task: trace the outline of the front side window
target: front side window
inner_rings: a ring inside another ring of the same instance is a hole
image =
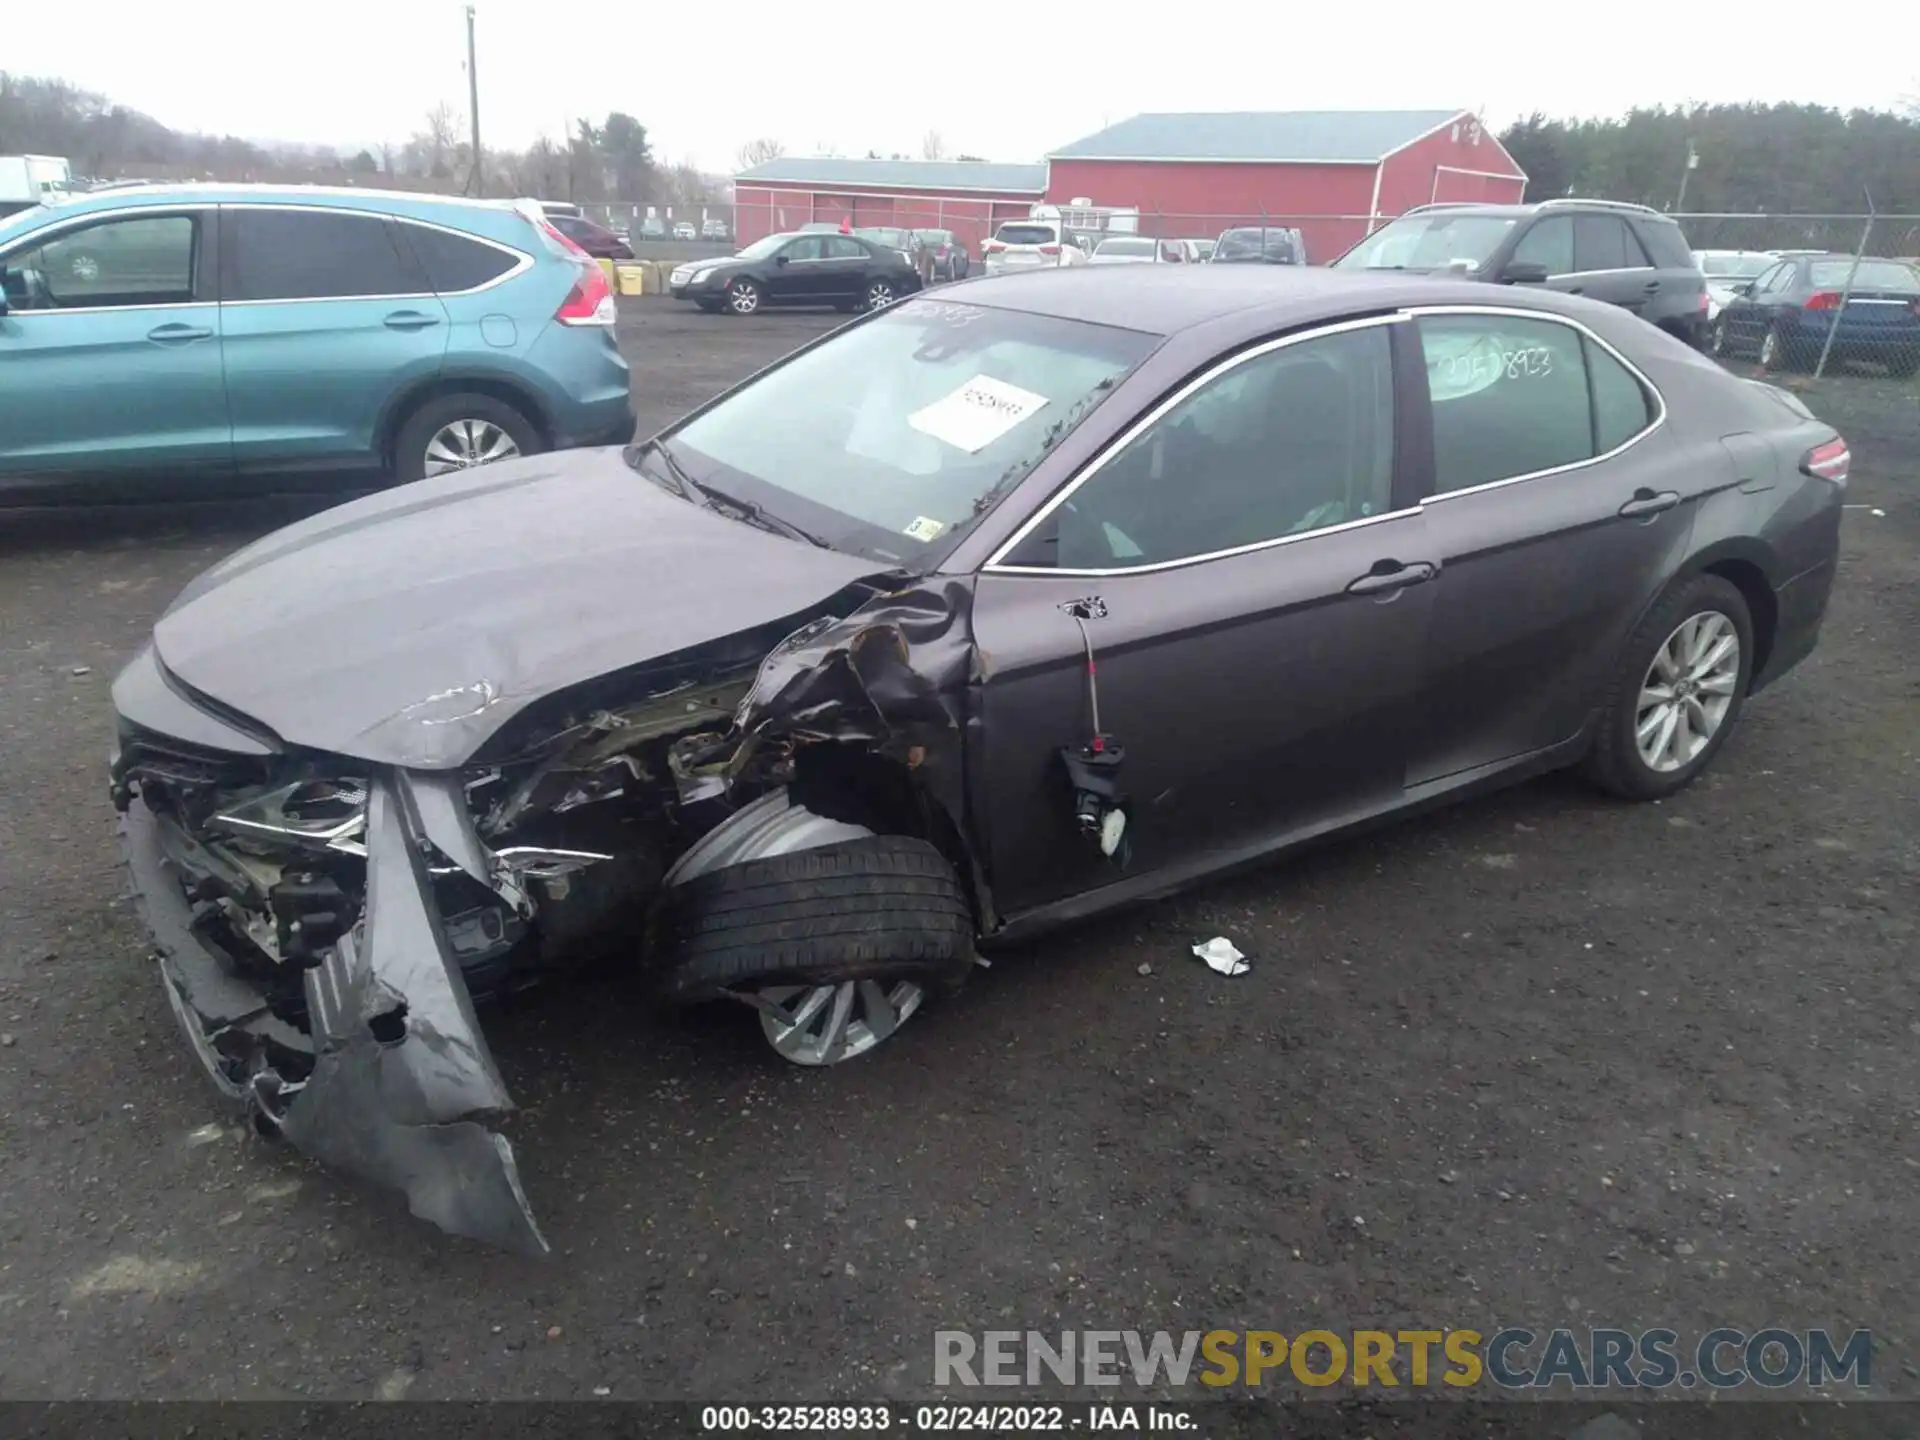
[[[900,304],[792,358],[669,433],[666,447],[693,479],[750,500],[842,549],[894,563],[910,563],[951,542],[1104,400],[1117,382],[1160,343],[1159,335],[990,307],[917,299]]]
[[[248,301],[401,296],[422,293],[427,287],[410,254],[401,252],[387,220],[379,215],[308,211],[292,208],[236,208],[227,211],[234,252],[222,259],[229,281],[223,288],[223,300]]]
[[[1518,241],[1512,255],[1514,261],[1542,264],[1549,276],[1569,274],[1574,270],[1573,226],[1569,216],[1549,216],[1536,222]]]
[[[1214,555],[1387,513],[1391,508],[1394,426],[1389,328],[1377,325],[1290,344],[1238,364],[1185,398],[1109,458],[1017,547],[1006,563],[1017,566],[1074,569],[1129,569]]]
[[[0,265],[0,277],[10,308],[17,311],[177,305],[193,301],[198,222],[192,215],[162,215],[110,220],[63,232],[41,244],[9,255]]]
[[[1511,316],[1464,315],[1425,317],[1419,323],[1430,397],[1434,440],[1435,493],[1443,494],[1577,464],[1616,449],[1652,423],[1654,407],[1639,381],[1611,355],[1566,324]]]

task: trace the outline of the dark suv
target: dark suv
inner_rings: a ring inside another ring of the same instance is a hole
[[[1685,237],[1676,221],[1646,206],[1618,202],[1565,198],[1528,205],[1461,203],[1418,206],[1365,238],[1334,263],[1334,269],[1452,272],[1495,283],[1536,285],[1618,304],[1695,346],[1704,342],[1708,294]]]

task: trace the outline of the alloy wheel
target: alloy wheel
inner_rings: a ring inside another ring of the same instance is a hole
[[[866,298],[867,306],[871,311],[884,308],[894,301],[894,292],[891,286],[885,282],[875,282],[869,287]]]
[[[1770,330],[1763,339],[1759,354],[1759,361],[1762,367],[1770,370],[1779,367],[1782,357],[1782,345],[1778,332]]]
[[[728,292],[728,305],[738,315],[748,315],[757,310],[760,298],[757,288],[742,282],[734,285]]]
[[[487,420],[470,418],[452,421],[435,432],[426,447],[425,475],[432,476],[514,457],[521,453],[512,436],[499,426]]]
[[[1711,329],[1710,338],[1710,353],[1716,357],[1725,357],[1728,352],[1728,338],[1724,321],[1716,321]]]
[[[918,1010],[925,996],[922,987],[910,981],[886,982],[872,979],[817,986],[772,986],[757,990],[751,1000],[760,1013],[763,1030],[776,1052],[792,1063],[810,1066],[837,1064],[866,1053],[887,1038]]]
[[[1672,773],[1694,762],[1712,742],[1732,706],[1741,665],[1739,634],[1732,621],[1719,611],[1706,611],[1684,619],[1659,647],[1642,683],[1635,714],[1635,744],[1642,762],[1658,773]]]

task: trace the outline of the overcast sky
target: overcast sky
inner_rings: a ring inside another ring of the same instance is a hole
[[[1045,3],[827,5],[755,0],[713,5],[477,0],[483,143],[516,149],[578,117],[625,109],[646,124],[658,159],[730,171],[741,143],[774,136],[793,154],[920,152],[923,135],[936,129],[951,152],[1025,161],[1139,111],[1472,107],[1495,129],[1536,108],[1556,116],[1617,115],[1637,104],[1791,99],[1840,107],[1894,107],[1920,90],[1920,54],[1911,43],[1872,43],[1869,36],[1920,38],[1909,0],[1834,0],[1802,44],[1740,39],[1768,10],[1622,0],[1576,13],[1564,7],[1387,0],[1301,9],[1261,0],[1179,4],[1141,0],[1049,0]],[[467,111],[463,0],[249,0],[91,0],[83,5],[0,0],[0,66],[18,73],[64,77],[180,128],[350,147],[404,141],[439,100]],[[914,18],[938,21],[916,42]]]

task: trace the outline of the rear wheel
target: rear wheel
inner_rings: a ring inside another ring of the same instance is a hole
[[[493,397],[470,392],[434,397],[420,405],[402,425],[394,444],[393,468],[396,479],[405,482],[539,452],[546,448],[537,428],[520,411]]]
[[[1715,321],[1711,328],[1709,340],[1709,354],[1718,359],[1730,358],[1731,346],[1726,323],[1723,317]]]
[[[733,281],[727,288],[725,303],[728,310],[735,315],[747,316],[757,312],[762,302],[762,292],[759,284],[746,276]]]
[[[1703,575],[1686,582],[1660,601],[1636,630],[1609,692],[1586,772],[1601,787],[1625,799],[1658,799],[1684,788],[1702,773],[1737,721],[1751,678],[1754,648],[1750,611],[1739,589],[1719,576]]]
[[[1793,367],[1798,357],[1794,353],[1786,338],[1776,326],[1768,330],[1762,341],[1758,359],[1762,369],[1772,373],[1781,373]]]
[[[876,279],[868,282],[864,289],[862,299],[863,307],[869,311],[882,309],[894,302],[898,293],[894,283],[885,279]]]

